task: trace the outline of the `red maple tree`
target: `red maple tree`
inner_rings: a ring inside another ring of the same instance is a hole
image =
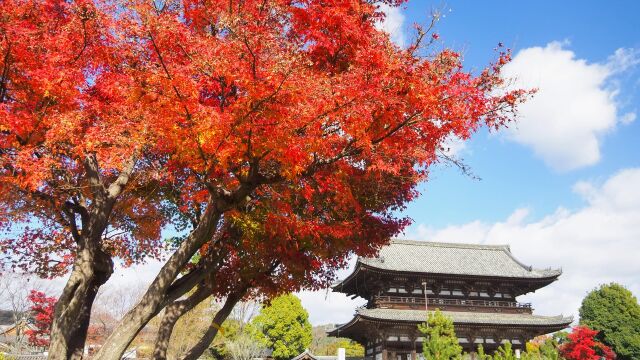
[[[53,320],[54,307],[57,300],[55,297],[48,297],[44,292],[32,290],[28,296],[28,300],[31,304],[30,311],[33,318],[35,329],[29,329],[25,331],[30,345],[40,347],[45,347],[49,346],[49,337]]]
[[[568,335],[568,342],[560,346],[560,355],[567,360],[597,360],[604,359],[609,360],[617,358],[615,354],[609,347],[594,339],[598,332],[585,326],[578,326],[573,328],[572,333]]]
[[[262,286],[269,292],[326,285],[350,254],[371,255],[410,222],[396,214],[417,195],[416,186],[427,178],[429,166],[446,157],[442,145],[452,136],[466,139],[482,125],[497,129],[511,119],[516,105],[525,98],[526,91],[501,91],[500,69],[509,59],[508,50],[498,54],[496,62],[476,75],[464,70],[459,53],[425,47],[426,31],[418,30],[416,42],[403,49],[375,26],[385,17],[378,4],[401,5],[402,0],[224,0],[76,0],[0,1],[0,231],[0,249],[9,255],[2,261],[49,277],[72,271],[58,303],[52,330],[51,358],[82,357],[91,306],[97,290],[112,275],[114,258],[128,264],[159,256],[167,249],[161,237],[163,229],[175,234],[164,266],[137,307],[128,313],[103,346],[98,359],[117,358],[151,317],[209,277],[215,280],[219,296],[235,292],[233,274],[276,267],[274,286]],[[250,285],[258,286],[271,277],[262,275]],[[228,236],[229,229],[237,229],[241,236]],[[188,265],[197,254],[203,261]],[[246,261],[258,261],[260,268]]]

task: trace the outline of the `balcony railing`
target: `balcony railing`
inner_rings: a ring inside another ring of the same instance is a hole
[[[508,301],[486,300],[451,299],[437,298],[428,298],[428,306],[456,306],[479,307],[490,307],[494,308],[498,307],[502,308],[525,309],[531,309],[531,303],[521,303]],[[425,299],[418,297],[383,296],[374,296],[374,303],[379,304],[408,304],[425,305]]]

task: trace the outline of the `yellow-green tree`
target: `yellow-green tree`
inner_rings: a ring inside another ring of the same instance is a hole
[[[493,359],[494,360],[515,360],[518,358],[515,354],[511,344],[510,342],[506,342],[500,346],[494,354]]]
[[[446,316],[437,309],[436,311],[428,313],[427,322],[422,324],[418,325],[418,329],[423,335],[425,339],[423,343],[423,355],[425,359],[436,360],[441,360],[462,359],[462,347],[458,344],[458,340],[455,333],[452,319]]]
[[[364,357],[365,350],[363,346],[358,343],[348,339],[339,339],[339,340],[328,345],[326,351],[327,355],[333,355],[337,354],[339,348],[345,348],[345,355],[348,357]]]
[[[308,319],[308,313],[302,306],[300,300],[295,296],[291,294],[287,294],[273,299],[270,305],[263,308],[259,315],[254,318],[252,322],[253,331],[257,340],[261,342],[264,346],[273,350],[272,356],[278,360],[290,359],[296,356],[305,350],[310,344],[312,340],[312,327]]]

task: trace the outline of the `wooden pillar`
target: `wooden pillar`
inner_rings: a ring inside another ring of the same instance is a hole
[[[379,333],[381,336],[382,357],[382,360],[390,360],[389,357],[389,355],[387,349],[387,336],[388,338],[386,331],[380,331]]]
[[[411,347],[411,356],[410,360],[417,360],[416,345],[417,335],[414,330],[410,335]]]
[[[476,345],[475,343],[475,339],[477,335],[477,331],[471,330],[470,330],[468,334],[468,338],[470,350],[471,350],[472,358],[472,359],[476,359],[472,357],[475,356],[476,352],[478,349],[477,343]]]
[[[417,355],[415,339],[414,340],[412,343],[413,344],[411,354],[411,360],[417,360]]]

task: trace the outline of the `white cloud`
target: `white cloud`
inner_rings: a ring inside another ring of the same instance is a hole
[[[517,209],[504,221],[490,224],[478,221],[437,229],[421,226],[416,227],[410,237],[436,241],[496,244],[509,244],[514,255],[523,262],[539,268],[562,267],[564,273],[557,282],[532,294],[522,297],[519,301],[532,302],[537,313],[549,315],[560,314],[570,314],[576,317],[582,299],[587,292],[600,284],[616,281],[623,284],[640,296],[640,234],[640,179],[640,168],[622,170],[601,184],[590,182],[578,182],[572,190],[584,198],[585,204],[582,208],[572,211],[561,208],[537,221],[528,221],[529,209]]]
[[[309,320],[313,325],[334,324],[340,324],[348,322],[353,316],[357,307],[364,305],[367,302],[361,298],[351,299],[344,294],[340,293],[336,293],[328,290],[322,291],[305,291],[295,294],[300,298],[303,305],[309,313]]]
[[[406,238],[435,241],[492,244],[508,244],[516,257],[524,263],[539,268],[562,268],[563,272],[558,281],[533,293],[520,297],[517,301],[533,303],[536,315],[573,315],[578,321],[578,309],[583,298],[587,292],[603,283],[618,282],[628,287],[636,296],[640,295],[640,241],[640,185],[640,167],[618,172],[602,183],[581,181],[575,184],[573,190],[584,199],[584,206],[574,211],[561,207],[538,220],[529,220],[531,210],[525,208],[517,209],[503,221],[492,223],[477,221],[438,229],[418,224],[407,234]],[[341,294],[319,291],[299,294],[313,324],[344,323],[351,319],[357,306],[363,305],[364,301],[360,298],[353,300]],[[350,271],[343,271],[339,278],[344,278]]]
[[[535,154],[556,170],[565,171],[596,164],[601,156],[600,149],[603,136],[616,128],[617,123],[630,123],[636,118],[634,113],[621,114],[616,98],[620,91],[619,85],[614,81],[614,76],[640,63],[640,51],[629,49],[619,49],[609,57],[606,63],[589,63],[585,60],[576,58],[574,52],[565,48],[563,43],[553,42],[543,47],[534,47],[521,50],[504,69],[504,77],[515,79],[514,86],[525,88],[537,88],[538,92],[533,98],[520,107],[520,121],[506,133],[509,139],[530,147],[534,150]]]
[[[383,22],[378,25],[378,28],[390,34],[391,40],[395,42],[399,47],[404,47],[406,39],[405,38],[404,25],[405,17],[402,10],[399,6],[390,6],[386,4],[382,3],[380,6],[380,10],[385,13],[386,16]]]
[[[303,291],[296,294],[301,300],[302,304],[309,313],[309,320],[313,325],[332,324],[339,324],[347,322],[352,318],[357,307],[364,305],[367,302],[361,298],[352,299],[341,293],[333,292],[329,289],[317,291]],[[343,279],[351,273],[356,263],[356,257],[352,257],[349,261],[349,266],[345,269],[339,270],[336,275],[339,280]]]

